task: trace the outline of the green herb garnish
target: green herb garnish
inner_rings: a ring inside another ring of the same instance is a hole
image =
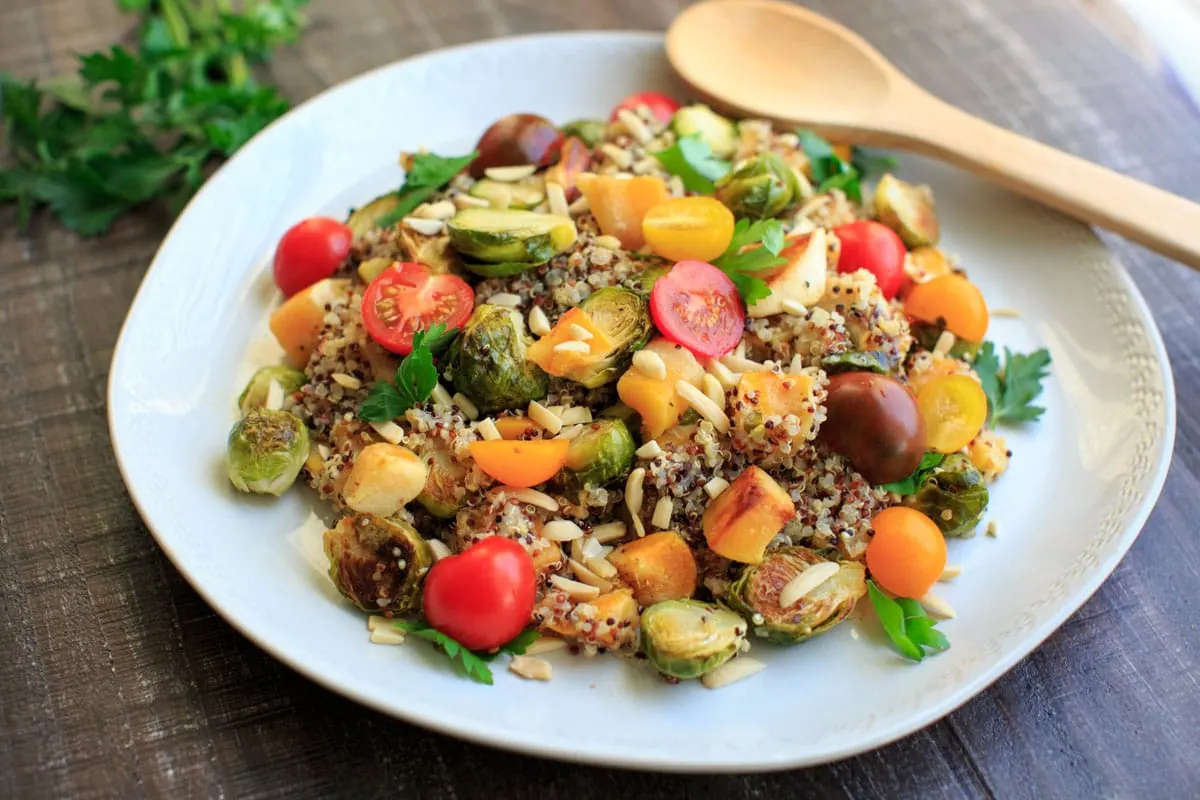
[[[652,154],[669,173],[680,177],[687,190],[702,194],[711,194],[715,191],[714,182],[730,171],[730,163],[715,157],[709,144],[701,138],[699,134],[692,134],[679,139],[670,147]]]
[[[912,495],[918,490],[925,480],[946,458],[945,454],[930,451],[925,453],[917,469],[907,477],[897,481],[880,485],[879,488],[901,495]]]
[[[274,49],[297,38],[304,21],[298,9],[308,0],[257,0],[235,14],[229,0],[118,0],[119,8],[140,15],[137,45],[132,50],[120,46],[80,56],[76,75],[28,83],[0,72],[0,118],[5,119],[7,154],[12,164],[0,172],[0,202],[16,203],[18,224],[25,226],[36,207],[47,206],[65,226],[85,236],[101,234],[130,209],[152,201],[163,201],[170,212],[177,213],[206,179],[214,163],[238,150],[247,140],[290,107],[274,88],[256,84],[249,67],[266,60]]]
[[[537,629],[531,628],[525,630],[494,652],[478,652],[467,649],[451,637],[433,628],[424,620],[411,621],[399,620],[393,624],[407,634],[432,642],[467,677],[476,682],[493,686],[493,675],[488,663],[501,653],[516,655],[523,654],[539,635]]]
[[[988,400],[992,424],[1025,422],[1038,420],[1046,409],[1032,404],[1042,391],[1042,382],[1047,376],[1051,358],[1047,349],[1043,348],[1028,354],[1013,353],[1005,347],[1003,367],[991,341],[985,341],[980,347],[972,366],[979,378]]]
[[[890,640],[905,657],[916,662],[922,661],[926,654],[925,649],[938,653],[950,648],[950,643],[943,633],[935,628],[937,622],[926,614],[923,608],[914,600],[906,598],[892,598],[879,589],[873,581],[868,580],[867,584],[870,600]]]
[[[766,281],[749,274],[787,264],[787,260],[779,255],[786,243],[781,223],[774,219],[751,221],[744,218],[737,221],[731,242],[725,253],[712,262],[733,280],[746,306],[750,306],[772,294]],[[761,245],[744,250],[751,245]]]
[[[407,171],[404,183],[396,193],[399,200],[398,204],[375,223],[376,227],[387,228],[397,223],[449,182],[478,156],[477,150],[463,156],[443,157],[432,154],[419,153],[412,156],[411,168]]]
[[[800,130],[796,131],[800,144],[810,162],[810,177],[818,193],[823,193],[838,187],[851,199],[858,203],[862,202],[860,181],[863,175],[854,165],[843,160],[836,154],[828,141],[809,130]]]
[[[433,361],[433,353],[442,347],[456,333],[456,329],[447,330],[445,324],[437,323],[427,329],[414,333],[412,351],[404,357],[397,369],[394,382],[378,381],[372,385],[358,412],[359,418],[369,422],[380,422],[393,420],[409,409],[422,403],[430,397],[438,381],[438,372]]]

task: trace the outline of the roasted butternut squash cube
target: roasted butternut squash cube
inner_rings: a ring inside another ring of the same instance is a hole
[[[616,237],[624,249],[635,250],[646,244],[642,227],[643,218],[651,208],[668,199],[669,195],[664,181],[656,176],[639,176],[631,178],[620,178],[610,175],[598,175],[591,173],[582,173],[577,176],[575,184],[589,202],[591,210],[604,234]]]
[[[303,369],[319,343],[326,313],[325,306],[345,293],[349,287],[349,281],[342,279],[325,279],[310,286],[287,299],[270,317],[269,328],[287,355],[289,363],[297,369]]]
[[[773,372],[748,372],[741,375],[735,388],[732,406],[734,426],[747,436],[764,423],[768,417],[777,416],[781,417],[794,416],[799,420],[800,429],[792,439],[798,444],[814,437],[814,417],[817,406],[816,382],[812,376],[804,374],[781,375]]]
[[[697,576],[697,565],[691,549],[678,533],[667,531],[652,534],[620,545],[608,557],[609,562],[616,568],[621,579],[632,588],[634,597],[641,606],[648,606],[661,601],[691,597],[696,590]]]
[[[626,371],[618,381],[617,390],[621,400],[641,416],[644,438],[656,438],[678,423],[680,419],[689,406],[685,400],[676,393],[675,385],[678,380],[683,380],[699,388],[705,373],[704,369],[689,350],[660,337],[651,341],[644,349],[657,355],[665,365],[665,376],[660,378],[650,374],[635,366]]]
[[[528,348],[528,358],[550,375],[580,380],[616,349],[617,343],[604,331],[596,325],[587,312],[580,308],[572,308],[560,317],[552,330]],[[589,338],[576,339],[576,325],[591,334]],[[566,348],[559,347],[566,344]]]
[[[786,491],[762,469],[751,465],[735,479],[727,489],[710,502],[702,518],[702,529],[710,549],[716,554],[737,562],[753,564],[762,560],[768,544],[795,514],[794,504]]]

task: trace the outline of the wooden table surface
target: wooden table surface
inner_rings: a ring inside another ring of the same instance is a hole
[[[0,797],[561,797],[788,796],[841,797],[1183,798],[1200,796],[1200,535],[1200,326],[1200,276],[1122,242],[1109,240],[1153,306],[1174,367],[1180,401],[1174,463],[1159,504],[1126,560],[1077,615],[994,686],[946,719],[889,747],[847,761],[794,773],[719,777],[662,776],[563,765],[470,745],[394,721],[329,693],[272,660],[215,616],[161,554],[125,493],[108,441],[104,398],[107,369],[122,319],[166,227],[153,213],[125,220],[106,238],[84,242],[42,217],[21,234],[10,208],[0,215]],[[825,0],[812,5],[852,25],[932,91],[991,120],[1186,195],[1200,199],[1200,118],[1068,0]],[[444,45],[530,31],[593,28],[662,29],[684,3],[674,0],[315,0],[310,31],[273,67],[273,78],[297,101],[376,65]],[[108,0],[3,0],[0,4],[0,69],[42,77],[71,67],[71,54],[108,46],[127,26]]]

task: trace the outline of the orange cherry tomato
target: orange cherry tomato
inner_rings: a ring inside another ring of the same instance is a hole
[[[672,261],[691,260],[709,262],[721,255],[728,247],[732,239],[735,221],[733,213],[723,204],[714,198],[697,196],[674,198],[658,204],[649,210],[642,221],[643,233],[646,241],[657,254]]]
[[[968,375],[957,374],[936,377],[927,382],[920,390],[917,396],[917,403],[926,426],[926,446],[941,453],[953,453],[968,445],[980,432],[987,418],[988,404],[987,397],[979,383]]]
[[[941,575],[946,565],[947,551],[944,537],[933,520],[916,510],[905,506],[894,506],[883,510],[872,519],[873,536],[866,550],[866,562],[872,578],[883,588],[899,597],[918,598],[926,594]]]
[[[957,274],[946,274],[915,286],[908,292],[904,307],[905,312],[910,316],[923,322],[934,323],[944,319],[945,328],[960,338],[973,342],[981,342],[986,334],[989,322],[989,315],[986,303],[979,289],[967,279]]]
[[[512,487],[527,488],[543,483],[556,475],[564,466],[570,441],[566,439],[547,439],[522,441],[497,440],[477,441],[470,443],[470,452],[477,465],[487,474],[501,483]]]

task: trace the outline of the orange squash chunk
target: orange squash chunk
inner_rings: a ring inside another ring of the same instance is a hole
[[[550,333],[535,342],[528,350],[528,357],[550,375],[572,378],[585,375],[590,368],[609,355],[616,349],[616,344],[612,338],[595,324],[587,313],[580,308],[573,308],[562,315]],[[569,342],[578,342],[589,347],[586,352],[578,350],[556,350],[557,346]],[[578,325],[592,335],[589,339],[574,339],[573,325]]]
[[[617,570],[622,580],[630,586],[638,603],[644,607],[661,601],[691,597],[695,593],[697,581],[697,565],[690,547],[676,532],[665,531],[648,535],[621,545],[608,556],[608,560]]]
[[[617,388],[619,398],[641,416],[644,438],[656,438],[678,423],[682,415],[690,406],[676,393],[675,385],[678,380],[683,380],[699,388],[704,374],[704,369],[689,350],[660,337],[650,342],[645,349],[658,355],[666,366],[666,377],[661,379],[653,377],[632,366],[618,379]]]
[[[303,369],[319,343],[326,311],[324,306],[347,291],[350,282],[343,279],[325,279],[310,286],[287,299],[270,317],[269,328],[287,355],[289,363],[297,369]]]
[[[656,176],[638,176],[631,178],[619,178],[614,176],[583,173],[576,177],[576,185],[588,201],[591,209],[603,233],[617,238],[625,249],[638,249],[646,243],[641,224],[647,212],[656,205],[668,199],[669,195],[664,181]]]
[[[739,475],[727,489],[710,502],[702,518],[702,529],[710,549],[719,555],[737,562],[752,564],[760,562],[763,558],[766,546],[795,514],[794,504],[786,491],[762,469],[752,465]]]

